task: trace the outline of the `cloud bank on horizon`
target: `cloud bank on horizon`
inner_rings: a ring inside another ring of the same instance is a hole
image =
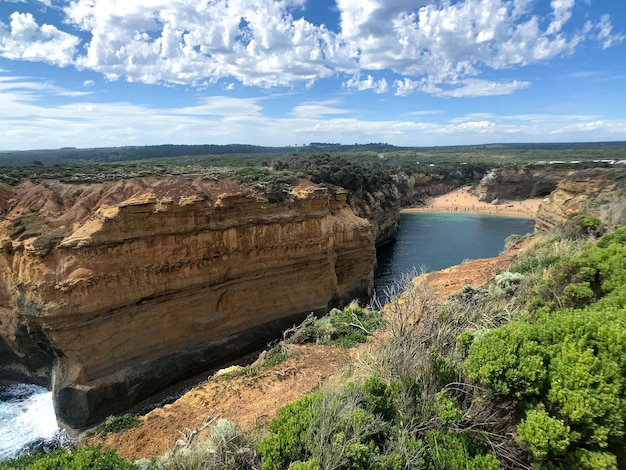
[[[438,145],[510,141],[626,140],[626,118],[617,103],[626,101],[625,1],[595,2],[584,0],[155,0],[137,2],[122,0],[0,0],[0,149],[171,143],[244,143],[282,145],[314,141],[355,142],[385,141],[397,145]]]

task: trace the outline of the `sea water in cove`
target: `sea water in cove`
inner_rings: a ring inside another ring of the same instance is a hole
[[[60,437],[60,432],[58,428],[52,402],[52,393],[44,388],[38,386],[25,384],[0,386],[0,460],[5,460],[15,456],[27,450],[37,450],[44,451],[51,450],[57,443]]]
[[[377,297],[384,302],[388,300],[385,292],[403,275],[412,271],[427,272],[439,270],[462,263],[465,259],[476,259],[497,256],[504,248],[504,240],[512,234],[525,235],[534,231],[534,219],[483,215],[422,213],[414,212],[401,212],[397,239],[395,243],[381,248],[378,253],[378,265],[375,281],[375,289]]]
[[[376,292],[381,298],[386,287],[390,286],[401,276],[415,269],[436,270],[461,263],[468,258],[484,258],[498,255],[503,249],[505,239],[512,234],[525,234],[533,231],[534,221],[530,219],[474,215],[414,213],[405,212],[400,215],[400,225],[396,242],[379,250],[377,275],[375,280]],[[13,385],[0,387],[0,460],[5,460],[33,448],[44,450],[54,446],[60,437],[53,409],[51,391],[32,385]]]

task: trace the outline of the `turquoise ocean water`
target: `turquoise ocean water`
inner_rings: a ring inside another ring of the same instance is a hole
[[[413,270],[429,272],[438,270],[461,263],[465,260],[497,256],[504,248],[504,239],[513,234],[523,235],[534,231],[534,219],[483,215],[402,212],[400,218],[398,236],[395,243],[381,248],[378,254],[378,266],[375,279],[375,288],[377,296],[385,300],[384,291],[402,275]]]

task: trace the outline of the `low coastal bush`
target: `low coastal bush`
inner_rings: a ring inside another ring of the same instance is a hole
[[[138,417],[129,415],[124,416],[116,417],[111,416],[101,423],[96,427],[96,432],[103,437],[110,433],[117,433],[130,428],[138,427],[141,423],[141,421]]]
[[[336,308],[331,310],[327,315],[320,318],[310,315],[300,326],[293,329],[289,332],[286,341],[292,343],[312,343],[350,348],[367,341],[369,336],[384,325],[381,312],[361,307],[354,302],[342,310]]]
[[[143,459],[135,462],[138,468],[142,470],[224,470],[228,469],[251,470],[260,468],[255,448],[257,442],[254,433],[250,432],[244,433],[239,431],[231,421],[220,419],[211,429],[209,436],[206,440],[193,445],[189,442],[168,452],[158,459],[154,460]]]
[[[58,449],[48,454],[27,454],[18,458],[10,460],[4,462],[0,462],[0,470],[115,470],[136,470],[138,467],[134,464],[127,461],[121,457],[113,450],[102,452],[99,447],[82,447],[71,450]]]
[[[491,391],[481,397],[492,407],[507,401],[513,412],[510,416],[521,416],[520,421],[510,421],[516,428],[517,440],[529,454],[526,458],[535,465],[547,468],[616,468],[617,456],[621,455],[626,419],[626,238],[626,228],[622,228],[581,249],[577,255],[556,261],[561,277],[556,279],[549,296],[545,295],[545,279],[534,290],[534,300],[560,299],[559,305],[567,304],[568,308],[559,308],[546,302],[532,315],[490,331],[475,340],[469,349],[469,355],[463,366],[468,378]]]
[[[626,258],[626,227],[621,227],[612,233],[604,236],[594,244],[589,244],[573,255],[560,256],[551,263],[537,282],[530,300],[533,310],[553,311],[558,308],[571,307],[578,308],[595,302],[611,292],[618,286],[626,284],[626,271],[623,266]]]
[[[551,236],[522,252],[510,272],[500,273],[486,288],[467,288],[442,303],[420,281],[407,283],[385,308],[388,331],[373,350],[359,357],[347,375],[347,384],[325,388],[282,409],[258,447],[264,468],[336,469],[487,469],[512,468],[563,469],[615,469],[622,454],[626,421],[626,228],[621,228],[594,243]],[[334,330],[331,321],[308,326],[320,337]]]
[[[407,400],[411,400],[414,414],[419,407],[419,398],[413,394],[409,399],[410,389],[416,391],[415,387],[408,387],[400,381],[387,383],[372,375],[361,385],[349,383],[338,389],[308,395],[280,410],[278,417],[270,423],[268,433],[258,446],[264,469],[275,470],[290,468],[385,469],[480,469],[501,469],[495,454],[476,446],[465,435],[438,429],[420,430],[419,424],[406,414]]]
[[[394,424],[398,418],[395,401],[400,398],[398,384],[387,384],[373,375],[362,384],[348,383],[344,386],[309,395],[281,409],[277,418],[269,424],[269,431],[258,447],[264,469],[275,470],[289,467],[292,463],[297,462],[297,467],[328,468],[383,468],[395,461],[403,469],[408,457],[401,454],[399,444],[393,441],[396,437]],[[415,445],[413,451],[419,453],[419,446]]]

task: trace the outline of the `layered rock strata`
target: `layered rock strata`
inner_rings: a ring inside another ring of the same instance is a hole
[[[347,204],[345,191],[330,192],[305,180],[296,185],[283,203],[273,203],[233,182],[209,182],[198,176],[174,176],[110,182],[90,185],[72,185],[51,181],[38,183],[26,182],[14,188],[3,187],[0,193],[0,379],[51,384],[59,424],[74,430],[85,429],[110,415],[118,413],[167,386],[242,352],[261,346],[282,327],[292,324],[298,316],[367,294],[372,285],[375,256],[375,231],[369,221],[356,215]]]
[[[399,213],[401,205],[400,193],[395,185],[390,184],[383,186],[375,192],[364,192],[361,198],[352,197],[350,201],[350,205],[355,214],[370,221],[371,222],[376,248],[394,241],[397,235],[399,220]]]
[[[433,173],[428,175],[421,173],[410,174],[410,175],[401,172],[393,175],[394,183],[398,189],[400,196],[400,203],[404,206],[415,204],[422,204],[426,198],[445,194],[469,182],[462,174],[445,176]]]
[[[612,206],[623,213],[624,201],[624,189],[626,185],[626,169],[615,168],[607,169],[591,169],[575,172],[560,182],[556,190],[543,200],[536,215],[535,230],[539,232],[548,232],[564,225],[572,215],[579,213],[590,213],[610,222],[611,214],[602,214],[606,211],[610,211]],[[623,217],[622,213],[617,217]]]
[[[501,199],[517,199],[545,197],[555,190],[559,182],[569,175],[574,173],[574,170],[557,168],[547,168],[516,167],[512,168],[502,168],[494,169],[484,176],[478,188],[478,197],[481,202],[490,202]]]

